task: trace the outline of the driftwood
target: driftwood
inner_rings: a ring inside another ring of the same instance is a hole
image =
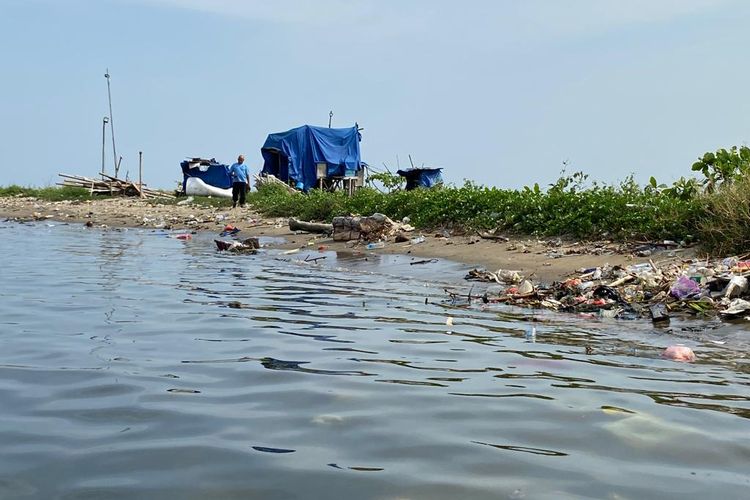
[[[329,234],[333,232],[333,224],[318,223],[314,223],[302,221],[297,220],[293,218],[289,218],[289,229],[292,231],[301,231],[315,233],[322,233]]]
[[[484,232],[480,232],[479,234],[480,238],[484,239],[488,239],[497,241],[508,242],[509,240],[510,239],[506,237],[501,235],[490,233]]]

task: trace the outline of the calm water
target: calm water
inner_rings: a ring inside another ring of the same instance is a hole
[[[364,258],[311,251],[310,257],[327,256],[317,266],[293,261],[308,254],[240,256],[216,253],[209,234],[184,242],[149,231],[87,230],[79,226],[0,223],[0,251],[5,258],[0,274],[0,498],[303,499],[623,498],[750,498],[750,332],[742,325],[674,323],[671,330],[655,330],[645,322],[602,322],[536,312],[536,342],[528,335],[530,311],[445,302],[444,284],[460,283],[463,267],[440,262],[410,267],[408,258]],[[662,348],[677,341],[692,346],[700,358],[694,365],[666,361],[657,357]]]

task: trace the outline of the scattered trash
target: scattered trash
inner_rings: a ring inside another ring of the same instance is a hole
[[[241,231],[240,229],[230,224],[229,224],[224,227],[224,229],[220,234],[221,238],[229,235],[234,235]]]
[[[696,356],[692,350],[692,349],[686,346],[678,344],[679,345],[673,345],[668,347],[663,351],[662,356],[663,358],[675,361],[689,362],[693,362],[696,360]]]
[[[678,313],[708,317],[718,315],[727,319],[750,318],[750,260],[732,257],[713,261],[704,259],[666,260],[658,265],[651,260],[623,267],[606,265],[595,268],[582,268],[571,278],[550,284],[533,283],[531,289],[521,274],[507,269],[491,272],[481,269],[470,270],[464,279],[492,283],[478,299],[491,303],[506,303],[524,307],[533,307],[588,315],[592,317],[626,319],[645,317],[651,319],[656,326],[668,326],[671,316]],[[654,242],[652,246],[671,246],[673,242]],[[547,244],[553,247],[557,243],[553,241]]]
[[[524,280],[519,284],[517,294],[520,295],[528,295],[534,292],[534,287],[532,283],[528,280]]]
[[[175,235],[175,238],[181,240],[188,240],[192,239],[192,235],[188,233],[182,233],[184,234],[179,234]]]
[[[528,327],[525,333],[525,338],[527,342],[531,343],[535,343],[536,341],[536,328],[533,324],[532,326]]]
[[[724,295],[727,298],[733,298],[738,297],[748,291],[748,280],[743,276],[733,276],[730,280],[725,292]]]
[[[176,203],[177,205],[182,206],[192,203],[194,200],[193,196],[188,196],[187,198]]]
[[[240,241],[233,241],[213,240],[217,246],[218,250],[239,253],[256,253],[260,247],[258,238],[252,237],[239,242]]]
[[[380,249],[385,247],[385,242],[380,241],[378,242],[373,242],[366,245],[366,249],[371,250],[376,249]]]
[[[683,275],[679,277],[670,290],[670,295],[680,300],[700,294],[700,287],[697,282]]]
[[[665,304],[660,303],[650,306],[649,309],[653,324],[669,324],[670,320],[670,317]]]
[[[333,240],[338,241],[347,241],[363,239],[372,241],[374,240],[387,238],[395,234],[414,231],[414,227],[407,222],[395,222],[383,214],[376,213],[366,217],[334,217],[332,223]]]
[[[720,312],[721,315],[729,317],[734,317],[750,313],[750,302],[742,299],[733,299],[729,304],[727,308]]]

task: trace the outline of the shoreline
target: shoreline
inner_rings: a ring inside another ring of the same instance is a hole
[[[22,221],[39,220],[89,224],[95,227],[124,227],[172,230],[178,232],[206,232],[218,235],[227,224],[240,228],[239,237],[263,236],[283,238],[284,242],[272,246],[281,249],[307,248],[311,239],[316,247],[323,246],[328,250],[365,251],[365,242],[335,242],[332,238],[312,233],[294,232],[289,229],[287,218],[265,218],[247,209],[216,208],[190,204],[180,205],[153,204],[137,198],[106,198],[95,200],[44,201],[26,197],[0,197],[0,218]],[[655,261],[659,263],[679,262],[697,255],[693,248],[685,248],[657,251],[647,256],[637,257],[632,253],[633,245],[608,241],[592,242],[580,242],[555,238],[511,237],[508,241],[483,239],[476,235],[457,235],[415,230],[410,235],[423,235],[425,242],[417,244],[395,243],[391,237],[381,249],[366,251],[381,254],[400,254],[427,259],[445,259],[495,272],[501,269],[515,271],[535,282],[550,283],[563,280],[578,274],[578,270],[605,266],[625,266]]]

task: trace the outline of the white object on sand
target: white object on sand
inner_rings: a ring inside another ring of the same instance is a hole
[[[186,180],[185,189],[187,195],[208,196],[213,196],[231,198],[232,196],[232,190],[219,188],[205,183],[202,179],[195,177],[190,177]]]

